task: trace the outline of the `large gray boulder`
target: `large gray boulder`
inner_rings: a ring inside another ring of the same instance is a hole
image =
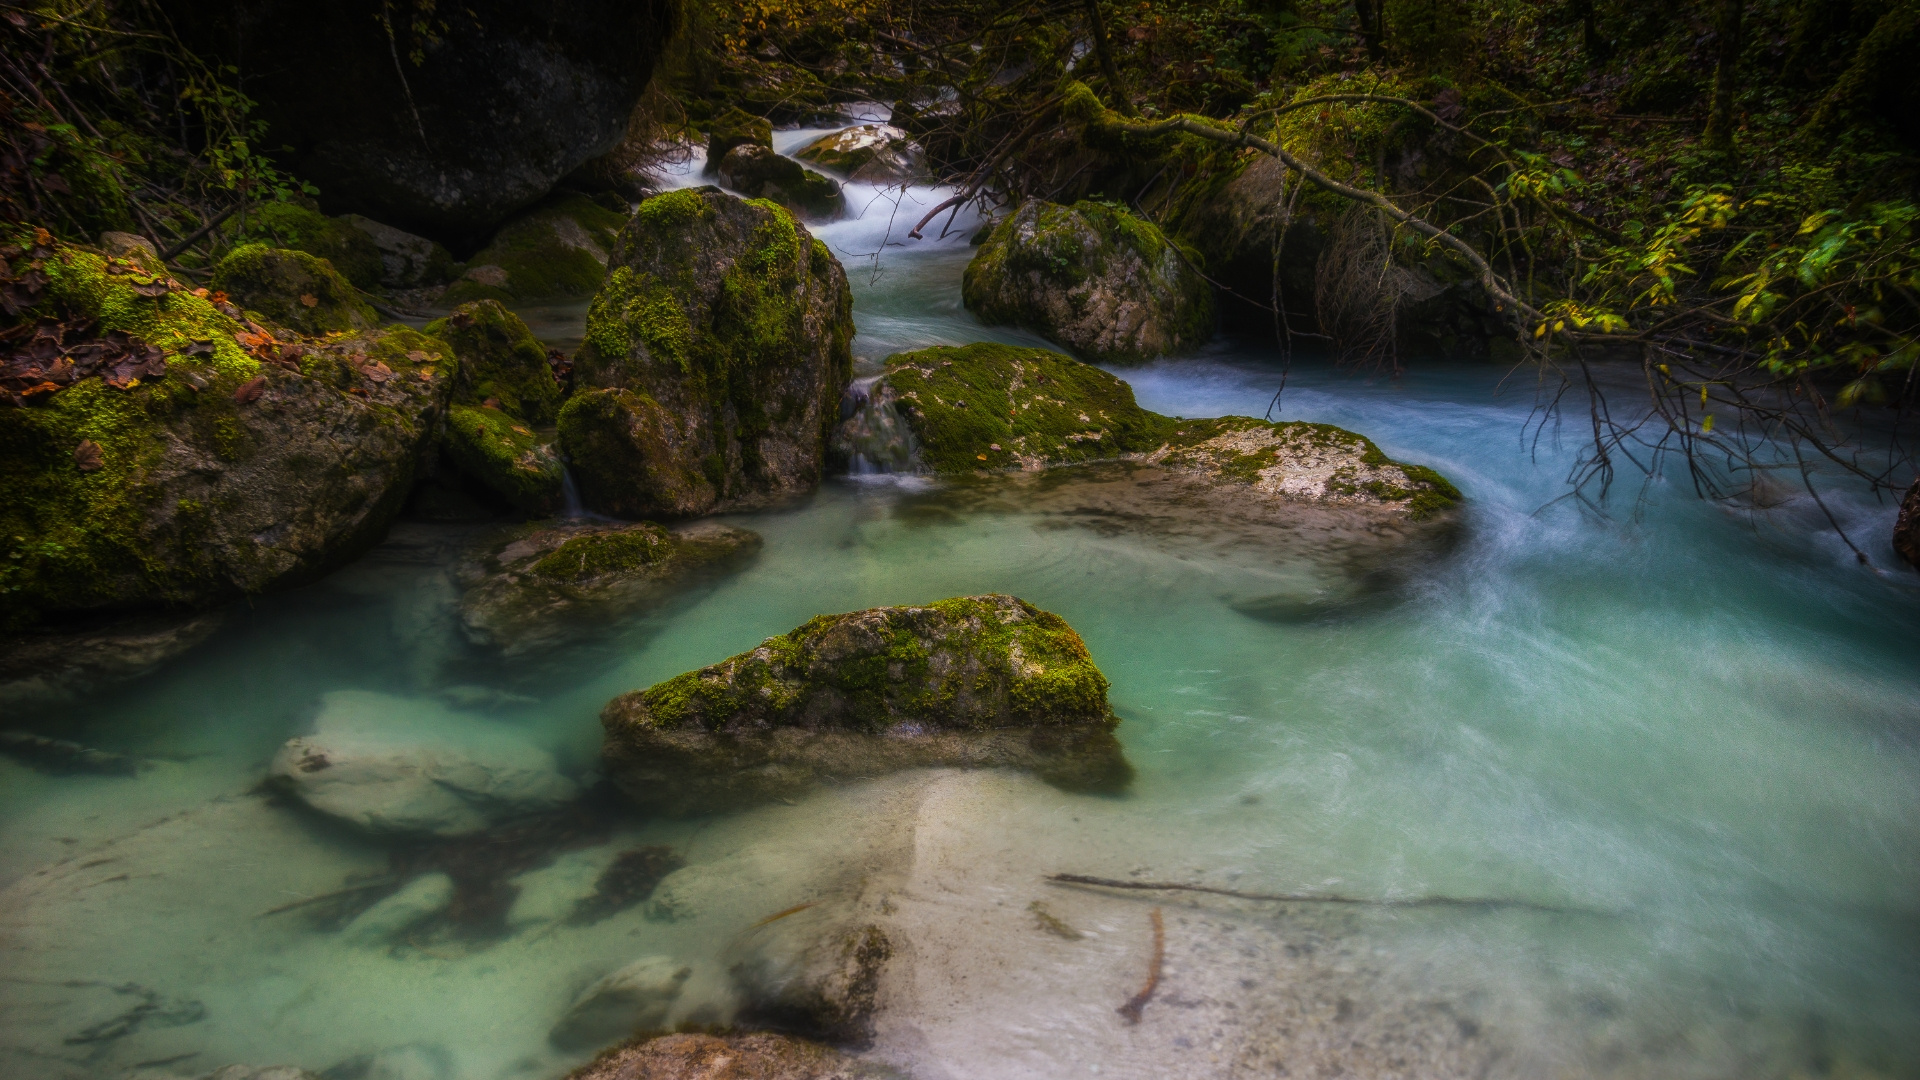
[[[0,404],[0,475],[7,476],[7,496],[0,506],[0,630],[86,613],[194,608],[311,580],[372,546],[400,511],[445,410],[458,365],[446,344],[402,327],[322,339],[276,337],[232,306],[85,251],[56,245],[24,253],[41,263],[46,281],[32,316],[66,321],[15,342],[8,374],[33,389],[26,408]],[[90,321],[100,328],[96,338],[75,331]]]
[[[559,417],[559,435],[588,509],[625,518],[690,516],[763,504],[813,489],[823,474],[825,451],[851,371],[852,304],[844,272],[827,248],[782,208],[742,200],[711,187],[670,192],[645,201],[621,234],[607,279],[589,311],[585,343],[574,360],[575,393]]]
[[[1211,287],[1193,266],[1198,255],[1171,242],[1154,224],[1110,203],[1083,202],[1068,207],[1030,198],[993,230],[963,274],[964,304],[985,322],[1028,328],[1092,361],[1134,363],[1193,350],[1213,335],[1214,321]]]
[[[718,809],[791,796],[819,779],[871,777],[896,769],[934,765],[1027,768],[1061,787],[1078,790],[1117,790],[1133,775],[1113,733],[1119,722],[1106,701],[1106,683],[1078,635],[1063,620],[1009,595],[952,598],[926,607],[897,607],[821,616],[748,652],[615,699],[603,710],[604,760],[610,777],[634,802],[672,812]]]
[[[297,0],[165,0],[163,6],[190,45],[235,66],[269,129],[270,145],[291,144],[285,163],[293,172],[316,183],[335,212],[349,210],[433,237],[478,237],[516,210],[546,196],[558,179],[618,144],[675,20],[675,0],[542,0],[532,3],[480,0],[441,8],[417,30],[413,11],[366,0],[319,4]]]

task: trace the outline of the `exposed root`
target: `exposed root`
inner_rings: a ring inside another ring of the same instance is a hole
[[[1143,1009],[1153,996],[1160,979],[1164,955],[1164,923],[1161,909],[1155,906],[1150,913],[1153,930],[1153,946],[1147,979],[1139,992],[1117,1010],[1129,1024],[1136,1024],[1140,1021]]]

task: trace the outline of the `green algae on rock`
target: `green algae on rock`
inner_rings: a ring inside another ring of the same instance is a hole
[[[240,308],[261,314],[269,323],[307,334],[322,334],[370,328],[378,324],[378,316],[328,260],[300,251],[249,243],[232,251],[216,267],[210,285],[223,292]]]
[[[605,763],[616,784],[637,803],[678,813],[714,809],[788,796],[821,779],[875,776],[884,771],[923,766],[1020,767],[1068,790],[1112,791],[1124,788],[1133,774],[1113,733],[1119,722],[1107,702],[1107,684],[1078,636],[1062,619],[1009,595],[952,598],[925,607],[892,607],[819,617],[746,653],[612,700],[602,713]]]
[[[672,531],[653,523],[544,523],[514,528],[486,545],[456,568],[455,581],[465,589],[460,604],[461,625],[469,641],[511,657],[537,652],[589,634],[614,621],[648,609],[701,582],[737,568],[759,551],[761,540],[753,532],[702,521]]]
[[[33,313],[64,317],[127,333],[165,351],[166,375],[120,389],[91,376],[26,408],[0,408],[0,471],[8,475],[9,497],[0,504],[0,624],[19,628],[44,618],[163,607],[190,609],[311,579],[374,543],[399,511],[448,398],[457,365],[448,346],[409,329],[397,328],[275,349],[275,363],[265,364],[238,339],[247,328],[209,300],[186,291],[144,291],[134,275],[109,273],[108,260],[82,249],[58,246],[39,262],[48,286]],[[95,448],[88,462],[75,457],[83,442]]]
[[[718,164],[717,173],[721,182],[729,188],[749,198],[763,198],[780,204],[809,221],[826,221],[840,216],[845,211],[845,199],[839,184],[826,176],[810,171],[796,161],[757,144],[743,144],[730,151]]]
[[[459,304],[474,300],[528,301],[588,297],[601,285],[615,241],[627,217],[583,195],[566,194],[554,198],[502,226],[488,245],[469,260],[469,270],[440,297],[443,304]]]
[[[563,502],[564,467],[550,441],[533,431],[517,418],[497,408],[455,404],[449,408],[443,444],[448,458],[461,470],[523,512],[541,515],[559,510]]]
[[[709,123],[709,138],[705,168],[709,175],[717,170],[720,162],[734,148],[743,145],[757,145],[772,151],[771,125],[765,118],[751,114],[735,106],[715,116]]]
[[[1416,520],[1431,517],[1453,508],[1462,498],[1455,487],[1432,468],[1393,461],[1364,436],[1330,425],[1301,422],[1271,422],[1242,415],[1209,419],[1176,421],[1163,447],[1140,457],[1143,462],[1199,474],[1217,485],[1245,484],[1258,494],[1333,505],[1398,507]]]
[[[496,301],[482,300],[464,304],[447,317],[430,323],[424,332],[451,345],[461,364],[461,378],[455,392],[455,401],[477,405],[493,398],[501,411],[538,426],[552,424],[557,416],[562,394],[544,349],[522,319]]]
[[[625,517],[684,516],[758,505],[813,489],[823,473],[825,451],[851,371],[851,297],[841,265],[783,207],[762,200],[745,201],[708,186],[665,193],[644,201],[621,236],[611,271],[589,310],[585,341],[574,360],[575,394],[559,416],[560,437],[588,508]]]
[[[1180,249],[1153,224],[1116,205],[1085,201],[1066,207],[1031,198],[993,230],[963,274],[963,299],[967,308],[988,323],[1027,327],[1093,361],[1131,363],[1189,351],[1204,343],[1214,331],[1212,289],[1194,268],[1195,254]]]

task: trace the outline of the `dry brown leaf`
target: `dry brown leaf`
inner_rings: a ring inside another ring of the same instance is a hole
[[[317,307],[319,301],[317,297],[311,294],[302,294],[299,299],[302,304],[309,308]]]
[[[103,467],[103,459],[102,448],[91,440],[82,439],[76,447],[73,454],[73,460],[80,471],[87,472],[95,471]]]
[[[265,375],[260,375],[240,386],[234,393],[234,400],[239,403],[244,404],[252,402],[260,398],[265,388],[267,381]]]

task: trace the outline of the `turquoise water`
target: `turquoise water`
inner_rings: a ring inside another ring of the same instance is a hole
[[[551,1048],[544,1033],[582,983],[640,954],[670,954],[696,970],[677,1016],[727,1008],[726,969],[752,920],[838,889],[849,865],[888,881],[913,947],[914,980],[869,1052],[928,1076],[1333,1075],[1654,1076],[1920,1076],[1920,581],[1884,548],[1892,509],[1840,490],[1829,501],[1879,567],[1862,567],[1805,499],[1762,512],[1703,502],[1664,480],[1600,518],[1558,498],[1581,435],[1529,441],[1531,395],[1485,367],[1420,364],[1398,381],[1358,379],[1303,361],[1291,371],[1281,416],[1343,425],[1454,479],[1469,497],[1463,540],[1449,555],[1420,557],[1385,603],[1311,620],[1260,618],[1260,603],[1317,559],[1280,541],[1233,550],[1079,521],[909,477],[837,479],[797,506],[727,519],[765,537],[763,555],[738,574],[556,656],[509,667],[470,654],[457,633],[446,566],[472,532],[410,523],[372,556],[312,588],[247,604],[212,642],[144,681],[24,718],[32,727],[155,760],[138,778],[48,778],[0,758],[0,1076],[195,1076],[232,1062],[297,1064],[339,1077],[555,1077],[586,1054]],[[669,921],[633,912],[588,928],[534,922],[498,941],[368,951],[297,915],[263,913],[385,865],[377,846],[325,828],[257,793],[267,760],[331,692],[388,694],[397,714],[467,715],[516,728],[579,776],[593,769],[599,707],[614,695],[739,652],[818,613],[991,591],[1014,593],[1069,620],[1107,674],[1138,784],[1126,799],[1072,798],[1019,777],[936,773],[881,779],[720,821],[616,823],[611,844],[666,843],[687,855],[695,914]],[[861,363],[916,345],[1025,337],[975,326],[957,302],[965,241],[883,248],[879,209],[822,229],[854,280]],[[1266,410],[1280,369],[1259,344],[1221,342],[1199,356],[1122,372],[1147,408],[1191,417]],[[1399,910],[1115,896],[1041,885],[1050,870],[1382,899],[1439,895],[1521,901],[1536,908]],[[1112,1013],[1139,983],[1147,906],[1168,912],[1167,978],[1141,1026],[1125,1028]],[[1099,936],[1066,943],[1036,931],[1025,906],[1034,901]],[[152,993],[155,1004],[124,1035],[78,1038]]]

